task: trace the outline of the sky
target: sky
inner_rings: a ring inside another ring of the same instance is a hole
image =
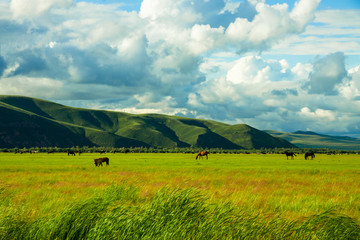
[[[360,0],[350,0],[179,0],[0,0],[0,95],[20,95],[44,99],[75,107],[110,110],[131,113],[155,113],[214,120],[232,124],[247,124],[261,130],[267,129],[290,132],[301,130],[334,135],[360,137]]]

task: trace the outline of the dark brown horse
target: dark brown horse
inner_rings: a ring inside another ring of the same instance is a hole
[[[105,162],[107,166],[108,164],[109,166],[109,158],[105,157],[104,158],[100,158],[94,159],[94,163],[96,167],[101,166],[103,166],[102,163]]]
[[[283,153],[287,156],[287,160],[290,155],[291,159],[294,159],[294,155],[295,156],[297,155],[293,152],[290,152],[286,151]]]
[[[311,156],[311,160],[313,160],[314,157],[315,159],[315,154],[312,152],[306,152],[305,155],[305,160],[308,160]]]
[[[70,155],[75,156],[76,155],[74,151],[69,151],[67,152],[68,156]]]
[[[203,156],[206,156],[206,159],[208,159],[208,156],[209,152],[207,151],[203,151],[199,152],[196,156],[196,159],[200,158],[199,159],[201,158],[199,157],[203,158]]]

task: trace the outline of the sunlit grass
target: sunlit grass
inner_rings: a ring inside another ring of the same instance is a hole
[[[234,208],[245,210],[250,213],[267,218],[280,215],[282,219],[295,220],[329,211],[360,220],[360,155],[317,155],[314,161],[305,161],[301,155],[292,160],[287,160],[284,155],[230,154],[211,154],[208,160],[195,160],[195,154],[106,154],[110,159],[110,166],[94,167],[93,159],[101,154],[83,154],[79,156],[68,156],[64,153],[50,154],[20,154],[1,153],[0,158],[0,218],[14,214],[20,219],[24,217],[36,220],[60,214],[71,205],[80,203],[87,199],[100,195],[109,190],[109,186],[125,186],[136,189],[136,198],[125,204],[131,206],[135,201],[138,206],[150,203],[163,188],[184,190],[195,189],[205,197],[208,204],[226,202],[231,204]]]

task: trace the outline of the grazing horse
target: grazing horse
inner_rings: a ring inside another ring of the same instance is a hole
[[[76,155],[74,151],[69,151],[67,152],[68,156],[71,155],[75,156]]]
[[[201,158],[199,157],[203,158],[203,156],[206,156],[206,159],[208,159],[208,156],[209,152],[207,151],[203,151],[199,152],[196,156],[196,159],[200,158],[199,159]]]
[[[315,158],[315,154],[312,152],[306,152],[305,155],[305,160],[307,160],[309,159],[310,156],[312,161],[313,158]]]
[[[107,152],[104,150],[99,152],[101,153],[99,154],[105,154]]]
[[[104,158],[100,158],[94,159],[94,163],[96,167],[101,166],[103,166],[102,163],[105,162],[107,166],[108,164],[109,166],[109,158],[105,157]]]
[[[293,152],[291,152],[285,151],[284,153],[286,156],[288,161],[288,157],[290,156],[292,160],[293,159],[295,158],[293,157],[297,155]]]

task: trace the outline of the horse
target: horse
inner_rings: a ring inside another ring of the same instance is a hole
[[[305,155],[305,160],[307,160],[309,159],[310,156],[312,161],[313,158],[315,158],[315,154],[312,152],[306,152]]]
[[[287,157],[287,161],[289,156],[292,158],[290,159],[294,159],[294,156],[296,156],[296,154],[292,152],[285,151],[284,153]]]
[[[107,151],[104,150],[100,151],[100,154],[105,154],[106,152]]]
[[[68,156],[71,155],[75,156],[76,155],[74,151],[69,151],[67,152]]]
[[[196,159],[200,158],[199,159],[201,158],[199,157],[203,158],[203,156],[206,156],[206,159],[208,159],[208,156],[209,152],[207,151],[203,151],[199,152],[196,156]]]
[[[107,166],[108,164],[109,166],[109,158],[105,157],[104,158],[100,158],[94,159],[94,163],[96,167],[101,166],[103,166],[102,163],[105,162]]]

